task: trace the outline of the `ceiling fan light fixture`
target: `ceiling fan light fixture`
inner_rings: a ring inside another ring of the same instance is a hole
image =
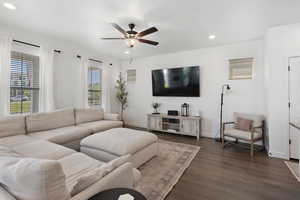
[[[130,48],[134,47],[134,46],[136,43],[136,39],[132,38],[128,38],[127,40],[126,38],[126,43]]]

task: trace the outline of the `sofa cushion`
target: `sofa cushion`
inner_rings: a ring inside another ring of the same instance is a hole
[[[6,117],[1,117],[0,120],[0,138],[5,137],[26,134],[25,123],[25,116],[10,116]]]
[[[101,166],[100,166],[78,178],[78,179],[72,189],[70,189],[71,193],[70,191],[71,196],[74,196],[79,193],[83,191],[93,184],[100,180],[102,177],[106,175],[106,168],[105,164]]]
[[[126,163],[126,162],[130,162],[131,156],[132,155],[129,154],[122,156],[113,160],[112,160],[105,165],[106,174],[110,173],[112,171],[122,165]]]
[[[74,153],[77,152],[73,150],[47,141],[40,140],[36,140],[36,141],[29,143],[12,147],[12,150],[19,154],[23,156],[41,159],[57,160]]]
[[[72,126],[75,125],[74,110],[75,109],[61,109],[63,110],[58,110],[53,112],[43,113],[32,114],[28,116],[26,116],[26,122],[27,132],[29,133],[54,129],[68,126]]]
[[[118,156],[130,154],[133,155],[138,151],[154,143],[158,140],[157,136],[151,133],[143,131],[139,131],[131,129],[123,128],[114,128],[101,133],[95,134],[90,136],[86,138],[81,141],[81,147],[83,147],[100,150]]]
[[[104,113],[104,120],[119,121],[121,120],[120,114],[106,113]]]
[[[242,140],[251,140],[251,132],[247,131],[240,130],[233,128],[226,128],[224,132],[224,135],[227,136],[241,139]],[[262,137],[262,133],[258,132],[254,132],[254,138],[252,139],[258,139]]]
[[[11,194],[19,200],[54,200],[52,199],[66,200],[70,199],[70,195],[67,189],[65,181],[65,176],[62,168],[59,162],[50,160],[44,160],[28,158],[4,157],[0,157],[0,182],[3,187]]]
[[[64,157],[58,160],[59,162],[62,166],[68,182],[75,180],[83,174],[93,170],[95,168],[100,166],[104,164],[104,162],[98,161],[82,153],[77,152]]]
[[[15,157],[19,157],[20,155],[9,148],[4,146],[0,146],[0,156],[8,156]]]
[[[66,176],[66,180],[67,186],[70,192],[73,188],[79,178],[85,176],[91,172],[105,163],[96,160],[82,153],[75,153],[68,156],[66,156],[58,160],[61,165]]]
[[[0,138],[0,145],[11,148],[17,146],[30,143],[37,141],[38,140],[34,138],[27,135],[16,135],[18,136],[14,136],[8,137]]]
[[[103,120],[104,118],[104,112],[102,108],[82,108],[78,109],[75,109],[75,114],[76,124],[79,124],[89,122]]]
[[[102,121],[98,121],[85,123],[78,125],[78,126],[90,129],[93,133],[96,133],[108,130],[114,128],[122,127],[123,124],[122,121],[116,121],[104,120],[100,120]]]
[[[51,130],[39,132],[37,132],[29,134],[29,136],[30,136],[45,140],[58,144],[63,144],[68,143],[72,141],[79,140],[91,134],[91,132],[89,129],[76,126],[68,126],[70,127],[65,127]]]

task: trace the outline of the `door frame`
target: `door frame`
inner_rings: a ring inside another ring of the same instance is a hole
[[[300,55],[298,56],[292,56],[288,57],[288,102],[290,105],[291,99],[290,93],[291,95],[290,88],[290,82],[291,62],[292,59],[296,59],[299,58],[300,60]],[[290,124],[289,125],[288,123],[288,144],[289,159],[291,159],[290,143],[291,133],[291,129]],[[288,110],[288,122],[289,124],[290,122],[291,116],[291,108],[289,105]]]

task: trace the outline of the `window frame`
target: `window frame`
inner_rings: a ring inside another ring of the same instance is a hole
[[[90,64],[88,68],[88,102],[89,107],[101,107],[102,105],[102,70],[101,68],[94,65]],[[90,86],[94,84],[93,79],[93,71],[99,71],[99,89],[95,89],[94,90],[93,85],[91,89]],[[92,93],[96,94],[99,93],[99,100],[99,104],[92,102],[96,100],[97,101],[98,99],[94,99],[90,100],[90,94]],[[91,77],[91,81],[89,78],[89,77]]]
[[[17,51],[12,51],[11,53],[10,68],[10,87],[9,85],[10,92],[10,96],[9,111],[10,115],[25,114],[33,113],[38,112],[39,102],[39,98],[36,99],[36,103],[34,100],[34,91],[37,91],[37,96],[39,96],[40,89],[39,86],[39,65],[40,59],[39,61],[39,56],[34,55]],[[32,87],[25,86],[25,84],[26,78],[23,78],[29,75],[26,72],[24,63],[27,62],[25,61],[32,62],[32,80],[28,80],[33,83]],[[20,80],[14,80],[12,76],[13,64],[13,60],[15,60],[15,62],[21,62],[20,67],[20,71],[16,70],[16,73],[20,73],[21,75]],[[29,112],[24,111],[24,102],[28,102],[24,100],[25,94],[24,96],[25,91],[30,91],[31,93],[30,108]],[[20,101],[12,101],[12,90],[14,90],[17,95],[19,91],[21,95],[21,97]],[[38,87],[34,87],[34,70],[38,70],[38,78],[37,82]],[[17,111],[20,109],[20,112],[13,112],[12,111],[12,103],[17,103],[19,102],[20,104],[20,108],[17,107],[16,109]],[[20,86],[14,86],[11,81],[19,81],[21,82]],[[27,59],[26,60],[26,56],[35,58],[37,60],[31,59],[33,60]],[[21,55],[19,59],[17,55],[13,54],[17,54]],[[17,60],[20,59],[20,61]]]

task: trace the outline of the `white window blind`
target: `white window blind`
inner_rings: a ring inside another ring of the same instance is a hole
[[[102,102],[102,92],[101,88],[102,74],[101,69],[96,67],[90,66],[88,72],[88,100],[89,106],[101,106]]]
[[[10,114],[23,113],[31,113],[38,112],[39,102],[39,57],[23,53],[13,51],[11,54],[11,66],[10,89]]]
[[[229,60],[229,70],[230,68],[229,76],[229,80],[247,79],[252,79],[252,78],[253,58],[242,58],[238,59],[233,59]]]

